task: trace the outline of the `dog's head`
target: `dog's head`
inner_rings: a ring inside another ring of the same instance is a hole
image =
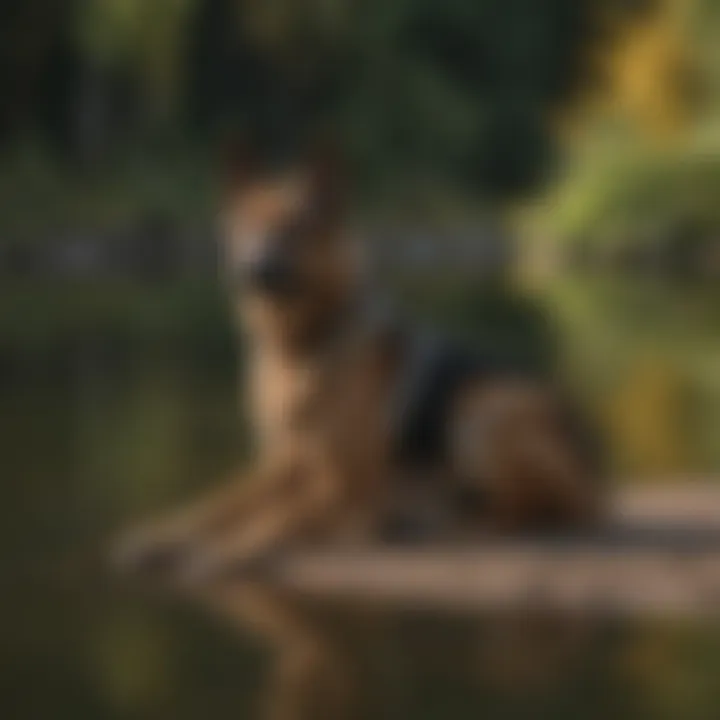
[[[348,232],[343,181],[336,152],[328,148],[316,148],[299,162],[279,170],[269,170],[246,148],[234,150],[229,163],[222,212],[222,256],[233,299],[240,314],[251,330],[266,330],[289,335],[302,335],[349,301],[359,278],[358,252]]]

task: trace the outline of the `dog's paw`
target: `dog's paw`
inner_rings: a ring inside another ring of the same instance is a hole
[[[146,577],[169,577],[179,572],[191,553],[191,545],[186,536],[166,530],[150,528],[132,531],[125,534],[112,544],[110,552],[110,559],[112,567],[123,574]]]

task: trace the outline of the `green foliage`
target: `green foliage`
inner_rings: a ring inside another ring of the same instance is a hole
[[[175,143],[182,148],[190,135],[202,144],[231,128],[245,125],[275,150],[299,145],[311,131],[332,123],[347,140],[371,189],[383,178],[392,184],[399,174],[406,182],[429,175],[497,197],[515,196],[537,186],[552,164],[555,138],[549,117],[562,105],[573,100],[588,83],[591,57],[602,33],[607,0],[370,0],[360,3],[347,0],[262,0],[77,0],[61,5],[53,0],[31,0],[18,9],[0,11],[11,50],[4,50],[4,71],[22,89],[0,113],[0,141],[9,142],[31,130],[52,138],[66,158],[96,161],[117,146]],[[43,14],[55,22],[41,22]]]
[[[53,281],[40,288],[36,282],[8,282],[3,290],[0,318],[0,354],[44,363],[50,367],[62,360],[64,355],[88,344],[123,351],[183,350],[184,355],[231,361],[234,357],[233,340],[225,300],[216,283],[187,281],[158,286],[118,279],[78,282]]]
[[[611,162],[586,166],[581,175],[574,175],[563,191],[562,203],[555,206],[549,221],[550,232],[569,242],[580,241],[594,245],[620,244],[639,241],[649,236],[659,236],[689,222],[706,232],[714,232],[720,225],[720,207],[716,201],[720,190],[720,150],[705,142],[694,148],[681,147],[661,153],[627,148],[624,153],[617,153]]]
[[[536,372],[552,374],[557,367],[559,335],[542,299],[520,289],[504,278],[488,279],[478,283],[477,278],[462,279],[441,276],[433,280],[403,277],[396,280],[396,295],[402,299],[403,307],[411,308],[415,316],[443,330],[450,336],[462,339],[488,357]]]
[[[720,294],[717,287],[698,286],[675,289],[649,279],[565,277],[563,282],[554,283],[545,297],[547,307],[558,324],[563,340],[562,357],[566,374],[588,399],[606,428],[618,467],[624,472],[662,474],[715,471],[720,465],[720,450],[715,432],[720,420],[720,382],[716,371],[720,360],[720,343],[716,330],[720,321]]]
[[[148,213],[158,213],[190,228],[209,224],[212,211],[210,171],[207,163],[198,158],[198,153],[189,151],[169,157],[136,150],[114,160],[111,173],[106,165],[71,173],[63,163],[40,151],[37,143],[27,140],[7,154],[0,169],[0,194],[3,210],[0,220],[3,241],[53,241],[55,235],[68,231],[102,231],[106,229],[126,227]]]

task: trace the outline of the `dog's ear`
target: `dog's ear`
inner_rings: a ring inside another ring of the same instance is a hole
[[[347,196],[347,174],[344,154],[340,145],[335,137],[324,135],[315,140],[308,151],[306,166],[308,170],[313,198],[319,210],[326,215],[335,216],[341,215],[346,208]]]

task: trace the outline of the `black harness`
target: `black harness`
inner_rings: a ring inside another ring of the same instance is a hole
[[[405,360],[393,405],[393,432],[395,439],[394,457],[404,465],[440,465],[447,459],[447,430],[453,403],[461,387],[471,379],[479,382],[488,381],[520,371],[515,363],[495,357],[489,352],[469,348],[422,329],[404,329]]]

